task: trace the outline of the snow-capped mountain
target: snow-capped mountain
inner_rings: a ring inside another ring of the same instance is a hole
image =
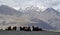
[[[41,13],[40,14],[40,18],[41,16],[43,20],[44,18],[46,22],[47,21],[52,27],[57,27],[55,28],[60,29],[60,12],[59,12],[56,10],[52,8],[47,8],[46,10]]]
[[[32,11],[30,7],[29,10],[25,10],[27,11],[23,14],[29,16],[30,17],[29,20],[32,21],[30,19],[34,20],[32,19],[36,20],[34,21],[40,22],[42,21],[38,21],[40,20],[44,21],[42,22],[43,25],[40,27],[44,27],[45,24],[47,24],[52,27],[58,29],[60,29],[60,12],[59,12],[56,10],[52,8],[47,8],[46,10],[42,11],[36,11],[36,8],[35,11],[33,7]],[[39,27],[41,25],[38,25],[42,23],[40,23],[36,23]],[[34,19],[35,18],[40,19],[38,20]],[[47,23],[43,24],[43,22],[45,22]],[[31,23],[32,26],[34,23]],[[47,27],[49,26],[45,26]],[[49,29],[50,28],[48,28],[48,29]]]
[[[14,9],[4,5],[2,5],[0,6],[0,26],[2,26],[3,27],[2,25],[4,25],[4,27],[8,25],[8,26],[11,25],[13,26],[16,25],[19,26],[22,25],[22,26],[32,26],[32,25],[38,26],[44,29],[60,29],[60,13],[58,11],[52,8],[47,8],[46,10],[42,11],[38,7],[35,8],[35,7],[29,7],[24,10],[21,10],[21,12],[17,11]],[[18,17],[16,16],[17,15],[21,17]],[[8,15],[11,15],[11,16],[8,16]],[[15,16],[12,16],[12,15],[15,15]],[[22,13],[24,13],[22,14]],[[21,15],[21,16],[20,16]]]

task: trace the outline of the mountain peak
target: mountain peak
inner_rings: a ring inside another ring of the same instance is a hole
[[[48,8],[43,12],[52,12],[57,14],[58,16],[60,13],[58,11],[51,7],[49,8]]]
[[[1,5],[0,8],[0,14],[9,15],[18,15],[19,14],[20,16],[21,12],[19,12],[16,10],[6,5]]]
[[[9,7],[6,5],[1,5],[0,7]]]
[[[11,9],[12,10],[13,8],[12,8],[6,5],[1,5],[0,8],[3,8],[3,9]],[[15,10],[15,9],[14,9]]]
[[[45,11],[51,12],[54,11],[56,12],[56,10],[50,7],[51,8],[47,8]]]

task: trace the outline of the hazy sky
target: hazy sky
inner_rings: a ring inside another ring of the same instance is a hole
[[[8,5],[12,7],[19,8],[20,7],[24,7],[31,6],[32,5],[37,6],[41,8],[42,6],[42,8],[46,7],[50,7],[59,8],[60,6],[60,0],[0,0],[0,4],[3,4]]]

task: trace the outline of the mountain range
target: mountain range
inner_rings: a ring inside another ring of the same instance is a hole
[[[34,7],[25,9],[24,11],[19,11],[21,10],[18,11],[10,7],[5,5],[1,5],[0,8],[0,26],[2,27],[4,24],[5,26],[3,27],[11,25],[13,26],[16,25],[17,25],[17,26],[22,24],[26,26],[30,26],[34,25],[40,27],[44,29],[60,29],[60,12],[59,12],[56,10],[52,8],[47,8],[47,9],[43,11],[39,10],[36,6],[36,8]],[[37,12],[37,10],[38,10],[38,11]],[[10,16],[7,16],[8,15]],[[19,17],[18,18],[18,16],[19,16]],[[14,25],[12,25],[12,24],[13,24]]]

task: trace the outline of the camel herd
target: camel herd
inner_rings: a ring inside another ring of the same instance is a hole
[[[30,27],[20,27],[22,26],[19,27],[20,31],[44,31],[42,29],[42,28],[32,26],[32,30],[31,29]],[[6,29],[4,29],[8,31],[17,30],[17,27],[15,25],[12,29],[11,26],[10,26]]]

